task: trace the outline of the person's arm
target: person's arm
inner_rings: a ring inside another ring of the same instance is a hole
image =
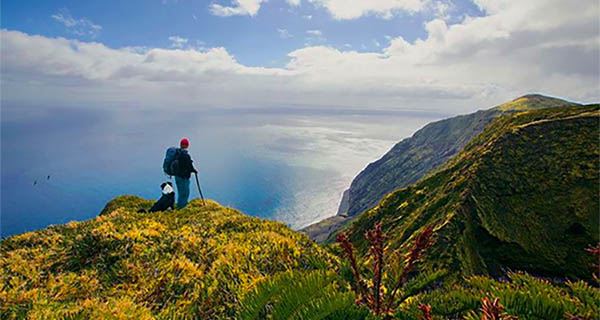
[[[186,158],[187,171],[191,173],[197,173],[197,170],[194,168],[193,163],[193,162],[190,155],[188,154],[187,153]]]
[[[198,172],[195,168],[193,164],[193,160],[191,159],[191,155],[190,157],[188,153],[189,159],[189,168],[191,173],[196,173]]]

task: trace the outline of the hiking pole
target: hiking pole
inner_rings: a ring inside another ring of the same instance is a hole
[[[200,186],[198,177],[197,173],[193,173],[195,174],[195,178],[198,190],[202,200],[203,204],[203,206],[205,206],[205,202]]]

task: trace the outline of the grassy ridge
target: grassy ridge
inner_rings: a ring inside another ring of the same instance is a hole
[[[2,241],[0,252],[0,318],[62,319],[66,318],[81,319],[115,318],[158,319],[213,319],[232,318],[241,296],[258,281],[280,272],[290,270],[311,270],[329,267],[335,259],[301,234],[296,233],[282,224],[251,217],[208,200],[206,208],[196,200],[183,210],[148,214],[135,213],[139,207],[148,207],[152,202],[127,195],[113,200],[98,218],[82,222],[73,222],[11,237]]]
[[[375,208],[358,217],[348,228],[352,240],[364,253],[367,247],[361,235],[378,221],[382,221],[387,236],[390,250],[405,250],[413,234],[427,225],[436,225],[437,240],[426,263],[430,269],[443,268],[466,274],[486,274],[499,275],[508,269],[524,270],[544,276],[564,276],[589,279],[593,258],[584,252],[584,247],[598,242],[599,182],[599,107],[595,105],[522,112],[497,119],[459,154],[445,165],[416,184],[390,194]]]
[[[348,207],[340,213],[346,212],[350,216],[358,214],[375,206],[387,194],[399,188],[403,188],[417,181],[431,170],[441,165],[461,151],[469,141],[483,131],[487,124],[500,115],[527,110],[578,105],[564,100],[534,94],[521,97],[496,107],[431,123],[419,130],[411,137],[403,140],[397,144],[380,159],[370,164],[353,180],[348,192],[347,202],[342,202],[341,207]]]

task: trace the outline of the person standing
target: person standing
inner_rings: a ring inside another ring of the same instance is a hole
[[[176,163],[174,173],[177,190],[177,208],[182,209],[187,205],[190,192],[190,182],[191,174],[197,172],[193,165],[193,162],[188,152],[188,149],[190,144],[188,138],[182,138],[180,142],[180,147],[177,151],[175,159]]]

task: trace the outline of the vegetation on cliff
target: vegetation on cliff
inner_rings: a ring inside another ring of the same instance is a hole
[[[389,245],[391,251],[405,251],[415,233],[427,226],[434,226],[437,239],[427,263],[430,269],[444,268],[465,275],[503,275],[508,270],[521,270],[544,276],[590,280],[594,258],[585,252],[585,248],[596,243],[599,238],[599,156],[600,114],[598,105],[565,108],[556,108],[522,112],[498,118],[466,147],[464,151],[418,183],[390,194],[376,207],[358,217],[347,229],[348,235],[364,254],[368,246],[361,236],[380,221],[385,233],[390,236]]]
[[[373,207],[387,194],[397,189],[405,187],[417,181],[431,170],[441,165],[462,150],[469,141],[483,131],[487,124],[500,115],[521,111],[555,107],[572,106],[576,104],[559,99],[538,95],[526,95],[496,107],[431,123],[419,130],[411,137],[403,140],[397,144],[380,159],[370,164],[355,177],[340,207],[345,207],[347,215],[353,216]]]
[[[367,232],[365,238],[369,244],[368,255],[360,257],[355,254],[354,247],[343,232],[338,238],[343,261],[337,274],[331,271],[321,270],[306,272],[286,272],[264,280],[243,298],[239,319],[324,319],[382,320],[397,319],[424,320],[442,319],[489,320],[493,319],[504,320],[548,320],[552,319],[595,320],[600,311],[600,291],[596,282],[589,283],[581,280],[552,282],[520,272],[509,272],[503,279],[495,279],[485,276],[469,276],[457,279],[445,276],[446,272],[440,269],[430,272],[423,272],[421,265],[428,253],[428,248],[432,243],[433,229],[428,228],[417,234],[406,255],[392,250],[386,245],[388,237],[383,234],[379,223],[374,229]],[[588,250],[597,257],[600,250],[596,247]]]
[[[149,207],[152,202],[131,196],[120,197],[109,203],[100,217],[82,222],[73,222],[11,237],[2,241],[0,251],[0,319],[100,319],[104,318],[167,319],[206,319],[233,318],[243,293],[265,277],[289,270],[312,270],[329,268],[336,259],[303,235],[295,232],[280,223],[253,218],[210,201],[203,207],[199,201],[193,201],[183,210],[145,214],[136,212],[139,207]]]

